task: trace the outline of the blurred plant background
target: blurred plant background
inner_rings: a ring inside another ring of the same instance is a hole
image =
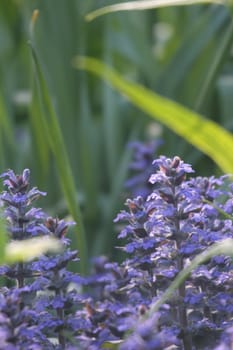
[[[52,147],[50,137],[54,138],[53,125],[48,123],[46,133],[46,98],[52,104],[69,160],[71,172],[76,188],[75,197],[80,207],[89,257],[102,253],[112,254],[115,238],[115,229],[112,222],[125,200],[124,184],[128,176],[128,165],[132,157],[132,150],[127,146],[130,141],[158,139],[164,140],[158,152],[170,157],[177,155],[192,164],[197,173],[203,175],[220,174],[221,171],[211,159],[161,124],[157,123],[100,80],[84,71],[74,69],[72,62],[76,55],[92,56],[115,68],[124,77],[138,83],[195,111],[216,122],[230,132],[233,128],[233,73],[232,50],[233,28],[231,13],[228,7],[215,4],[159,8],[154,10],[112,13],[90,22],[85,22],[85,15],[96,8],[115,3],[110,0],[1,0],[0,5],[0,172],[11,167],[16,173],[25,168],[31,168],[32,184],[49,193],[40,205],[52,215],[64,216],[70,214],[63,190],[68,177],[60,175],[63,157],[56,146]],[[30,48],[28,44],[29,40],[33,43],[41,70],[48,85],[42,100],[35,86],[35,72]],[[35,9],[39,9],[39,17],[32,22],[32,14]],[[73,236],[73,246],[78,245],[78,229]],[[65,160],[64,167],[68,168]]]

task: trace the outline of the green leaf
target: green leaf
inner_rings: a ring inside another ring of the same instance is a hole
[[[119,349],[119,345],[124,341],[122,340],[115,340],[111,341],[107,341],[102,344],[101,349],[110,349],[115,350]]]
[[[77,68],[86,70],[95,74],[109,83],[117,90],[129,99],[129,101],[156,120],[165,125],[211,158],[221,168],[223,172],[229,173],[233,173],[233,154],[231,151],[233,148],[233,138],[231,134],[217,124],[210,120],[205,119],[204,117],[177,103],[161,96],[146,88],[138,84],[126,80],[119,74],[96,59],[85,57],[78,57],[73,61],[73,65]]]
[[[23,262],[32,260],[36,258],[45,253],[50,252],[57,253],[63,249],[62,242],[57,239],[53,237],[46,236],[44,237],[35,237],[30,239],[26,239],[22,241],[13,241],[7,244],[5,248],[5,259],[7,263]]]
[[[156,82],[156,86],[159,92],[167,97],[171,97],[178,101],[187,105],[192,108],[201,95],[202,101],[205,101],[206,96],[206,92],[210,92],[213,85],[213,74],[215,78],[218,72],[216,69],[216,63],[213,70],[213,63],[218,61],[218,65],[222,63],[223,49],[225,53],[225,44],[229,22],[229,15],[224,7],[214,6],[203,10],[195,21],[190,23],[190,26],[185,33],[177,34],[179,42],[177,49],[158,74],[158,78]],[[212,79],[209,79],[210,71]],[[219,61],[219,56],[221,59],[221,63]]]
[[[223,63],[231,48],[233,37],[233,20],[231,20],[231,21],[227,27],[225,32],[223,36],[222,34],[222,39],[219,44],[218,50],[216,52],[207,72],[205,79],[200,89],[196,100],[195,107],[196,110],[200,111],[211,90],[214,86],[214,83],[218,75]]]
[[[0,126],[3,132],[5,133],[11,144],[13,144],[13,136],[12,127],[10,121],[10,120],[5,104],[4,99],[1,93],[0,95]]]
[[[124,11],[141,10],[145,10],[163,7],[174,6],[191,5],[205,3],[210,3],[223,4],[226,2],[223,0],[146,0],[142,1],[133,1],[117,4],[110,5],[96,10],[91,12],[87,14],[85,18],[87,21],[91,21],[100,16],[108,14],[114,12]]]
[[[0,211],[0,265],[4,263],[5,263],[5,249],[7,242],[7,232],[5,222],[5,220],[2,215],[2,211]]]
[[[231,116],[231,113],[229,113],[233,108],[233,77],[230,75],[223,75],[218,79],[217,86],[217,90],[219,105],[221,113],[221,120],[220,118],[221,125],[223,125],[227,128],[231,130],[233,130],[233,120]]]
[[[77,193],[68,156],[56,113],[52,104],[46,82],[41,69],[35,49],[30,44],[33,61],[35,66],[35,73],[38,85],[38,92],[39,92],[44,114],[44,121],[43,126],[45,127],[47,140],[48,140],[55,159],[59,180],[70,212],[74,220],[76,221],[78,229],[77,236],[77,240],[80,258],[80,268],[82,273],[85,273],[87,268],[87,256],[86,239],[83,226],[81,213],[77,198]]]
[[[50,152],[49,143],[48,139],[44,137],[46,133],[46,126],[45,121],[43,117],[43,113],[40,107],[39,95],[35,83],[35,79],[33,79],[32,86],[33,95],[32,96],[32,100],[30,106],[30,122],[32,130],[33,137],[36,147],[37,154],[38,164],[41,170],[41,176],[43,173],[43,177],[48,176],[49,160]]]

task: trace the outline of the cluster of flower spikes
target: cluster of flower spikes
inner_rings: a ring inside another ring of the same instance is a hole
[[[229,257],[217,256],[195,270],[189,278],[182,284],[169,302],[161,307],[158,313],[145,320],[144,315],[167,288],[180,270],[198,254],[214,243],[227,237],[232,237],[232,218],[233,198],[231,188],[223,190],[224,178],[192,178],[187,181],[186,176],[192,172],[190,165],[184,163],[177,157],[170,159],[162,157],[153,162],[157,172],[150,177],[153,189],[147,198],[138,197],[133,200],[127,200],[128,211],[122,211],[115,220],[120,223],[126,222],[118,238],[126,240],[122,249],[128,257],[120,264],[109,262],[104,256],[95,260],[95,273],[84,281],[92,291],[81,297],[70,287],[70,283],[79,284],[81,279],[66,270],[67,262],[76,260],[77,253],[69,250],[69,242],[64,236],[69,224],[49,217],[39,209],[31,208],[31,203],[44,194],[36,188],[29,190],[29,171],[25,170],[22,175],[17,176],[11,170],[2,175],[7,191],[3,192],[0,198],[5,207],[4,212],[9,224],[9,233],[12,240],[20,240],[36,236],[52,235],[62,240],[67,249],[61,254],[54,256],[42,256],[36,261],[0,267],[0,274],[6,276],[12,281],[16,281],[16,286],[1,289],[0,310],[0,349],[14,350],[35,349],[99,350],[105,342],[119,342],[119,349],[159,350],[172,349],[191,350],[201,349],[230,350],[232,346],[233,297],[232,292],[232,261]],[[83,309],[78,307],[79,302],[86,305]],[[57,344],[52,343],[51,338],[56,338]],[[133,327],[133,331],[129,337],[127,334]]]
[[[77,260],[77,251],[69,251],[69,241],[65,236],[66,231],[72,223],[52,218],[47,215],[39,208],[32,207],[32,203],[40,197],[46,195],[35,187],[30,189],[29,184],[30,172],[26,168],[21,175],[16,175],[11,169],[0,176],[4,179],[6,190],[1,193],[0,198],[3,209],[3,214],[7,221],[7,226],[11,242],[35,237],[52,236],[60,240],[66,248],[63,252],[52,256],[43,255],[35,261],[17,263],[10,266],[0,266],[0,275],[8,280],[9,288],[1,287],[0,312],[0,349],[13,350],[30,349],[34,350],[51,349],[68,349],[69,333],[85,328],[84,322],[79,323],[73,312],[74,307],[79,301],[79,294],[73,289],[68,287],[71,283],[80,284],[80,277],[66,270],[67,263]]]
[[[114,346],[113,344],[121,344],[126,334],[132,330],[138,322],[139,319],[143,317],[148,308],[144,303],[144,299],[136,290],[134,291],[129,287],[132,277],[124,266],[115,262],[110,262],[105,256],[101,256],[94,259],[92,274],[83,279],[83,283],[88,289],[83,293],[81,302],[83,307],[76,311],[76,316],[79,320],[83,320],[85,325],[76,337],[80,350],[97,350]],[[147,328],[150,326],[153,343],[157,345],[149,348],[147,343],[145,349],[152,350],[166,350],[160,345],[165,343],[163,339],[165,334],[169,337],[166,342],[167,346],[173,344],[173,340],[169,339],[172,333],[163,331],[161,335],[157,327],[157,323],[149,321]],[[158,332],[160,337],[159,346],[158,348]]]
[[[87,293],[86,306],[80,313],[89,320],[89,329],[85,331],[79,339],[82,341],[82,350],[97,350],[110,347],[115,346],[120,350],[132,349],[147,350],[164,350],[174,344],[179,344],[179,340],[172,334],[170,330],[160,330],[158,326],[158,317],[157,313],[152,318],[145,322],[141,322],[148,308],[145,304],[145,300],[137,290],[133,290],[130,285],[132,277],[124,266],[115,262],[109,262],[106,257],[100,256],[94,260],[94,273],[85,280],[92,293]],[[127,333],[131,333],[136,325],[136,331],[127,339]]]
[[[162,293],[166,290],[177,275],[196,255],[204,251],[214,243],[228,237],[233,237],[232,210],[233,202],[232,187],[223,190],[225,181],[224,177],[218,178],[196,178],[186,179],[187,175],[193,172],[192,168],[177,157],[170,159],[163,156],[153,162],[156,172],[149,177],[153,187],[152,193],[145,199],[139,196],[133,200],[127,200],[128,211],[123,211],[117,216],[116,221],[125,224],[118,238],[125,239],[126,243],[121,249],[128,255],[122,266],[131,277],[126,287],[130,293],[137,291],[148,308],[155,301],[159,299]],[[178,289],[171,300],[160,311],[160,316],[158,326],[161,332],[170,331],[174,337],[174,348],[185,350],[197,349],[210,350],[217,346],[220,337],[224,330],[231,329],[233,321],[233,291],[232,258],[224,256],[216,256],[205,264],[198,267],[191,275]],[[132,348],[138,338],[138,349],[161,349],[166,347],[150,346],[151,338],[147,342],[136,329],[134,335],[127,340],[128,346],[122,348],[130,347],[130,339],[132,340]],[[153,344],[159,343],[159,332],[153,340]],[[224,345],[224,349],[230,350],[232,348]],[[179,346],[177,340],[181,341]]]

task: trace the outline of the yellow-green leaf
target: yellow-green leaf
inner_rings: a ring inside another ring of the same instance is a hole
[[[5,220],[2,214],[2,211],[0,211],[0,264],[6,263],[5,262],[5,249],[7,242],[7,233]]]
[[[92,72],[107,82],[126,97],[135,105],[154,119],[165,125],[211,158],[220,168],[224,172],[229,173],[233,173],[233,135],[216,123],[203,117],[199,114],[173,101],[161,96],[137,83],[132,82],[127,80],[114,70],[108,67],[100,61],[92,58],[84,57],[78,57],[73,60],[73,65],[77,68]]]
[[[114,340],[116,341],[112,340],[114,341],[107,341],[102,344],[101,349],[107,349],[111,350],[109,349],[115,350],[119,349],[119,345],[124,341],[122,340]]]
[[[93,11],[89,13],[85,17],[87,21],[91,21],[100,16],[105,15],[109,13],[122,11],[143,10],[153,9],[161,7],[176,6],[187,5],[191,5],[205,3],[212,3],[223,4],[226,2],[223,0],[145,0],[143,1],[131,1],[118,4],[115,4],[103,7]]]
[[[5,248],[5,260],[10,263],[29,261],[34,259],[45,253],[50,252],[56,253],[62,250],[63,247],[61,242],[57,239],[52,237],[46,236],[44,237],[37,237],[25,240],[19,241],[13,241],[7,244]]]

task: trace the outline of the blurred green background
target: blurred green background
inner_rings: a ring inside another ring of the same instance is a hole
[[[71,175],[76,189],[74,195],[79,207],[75,219],[82,220],[85,232],[83,236],[88,248],[87,260],[94,255],[113,252],[116,234],[112,221],[125,201],[123,185],[128,175],[128,164],[132,155],[127,145],[130,140],[148,140],[161,137],[164,141],[159,153],[169,156],[178,155],[192,164],[197,173],[203,175],[220,174],[221,170],[205,155],[162,125],[154,121],[134,106],[123,96],[114,91],[98,78],[72,66],[72,60],[78,55],[92,56],[115,68],[123,77],[139,83],[160,94],[182,104],[216,122],[230,132],[233,128],[233,74],[232,49],[233,27],[231,14],[229,8],[219,5],[201,5],[160,8],[155,10],[112,13],[88,23],[84,18],[87,13],[99,7],[115,3],[108,0],[37,0],[1,0],[0,5],[0,171],[10,168],[19,173],[26,167],[31,169],[32,183],[49,194],[40,204],[52,215],[62,217],[70,213],[63,187],[69,176],[62,172],[63,155],[56,146],[52,147],[50,138],[56,138],[43,110],[48,105],[41,99],[35,86],[35,74],[29,40],[35,49],[40,68],[47,84],[47,94],[59,126],[68,157]],[[78,228],[73,237],[73,245],[80,249]],[[35,22],[32,34],[32,14],[35,9],[39,9],[39,15]],[[67,158],[63,165],[67,170]]]

